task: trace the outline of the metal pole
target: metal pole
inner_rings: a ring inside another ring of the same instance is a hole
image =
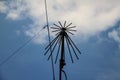
[[[59,67],[59,80],[62,80],[62,70],[65,64],[64,56],[65,58],[64,53],[64,39],[65,31],[62,31],[61,34],[62,43],[61,50],[61,57]]]

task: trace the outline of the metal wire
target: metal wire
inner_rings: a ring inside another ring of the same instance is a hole
[[[7,62],[15,55],[28,44],[38,35],[39,35],[39,33],[41,30],[36,34],[32,37],[32,38],[27,41],[17,49],[9,56],[1,63],[0,62],[0,66],[1,66]]]
[[[65,78],[67,80],[67,75],[65,71],[63,70],[62,69],[63,74],[64,72]]]

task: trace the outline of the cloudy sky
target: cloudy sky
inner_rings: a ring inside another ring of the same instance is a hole
[[[72,64],[69,58],[69,54],[68,56],[66,52],[67,57],[65,69],[64,69],[66,72],[69,80],[120,80],[120,4],[120,0],[47,0],[48,8],[49,22],[50,26],[53,26],[53,23],[58,23],[56,22],[61,21],[62,22],[67,21],[67,25],[68,24],[72,22],[76,27],[77,32],[73,33],[76,35],[70,35],[70,36],[74,42],[75,42],[82,53],[80,56],[79,54],[80,60],[76,60],[74,57],[75,62],[76,63]],[[0,0],[0,64],[5,60],[16,50],[23,44],[30,39],[37,33],[39,32],[39,35],[36,37],[28,44],[4,63],[5,64],[0,65],[0,80],[48,80],[48,79],[52,80],[52,76],[51,63],[50,61],[47,61],[47,56],[44,56],[45,49],[45,45],[46,47],[48,43],[47,33],[46,29],[42,29],[46,24],[45,13],[45,9],[44,0]],[[58,63],[59,65],[58,61],[56,65],[55,63],[55,68],[56,80],[58,80]],[[55,35],[51,33],[51,37],[54,39]]]

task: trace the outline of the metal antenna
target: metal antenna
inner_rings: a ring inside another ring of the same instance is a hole
[[[46,17],[47,29],[48,35],[49,43],[52,44],[50,43],[51,41],[50,35],[49,24],[48,14],[47,7],[47,0],[45,0],[45,9]],[[50,58],[51,58],[52,67],[53,79],[54,80],[55,80],[55,76],[54,67],[53,56],[51,54]],[[51,45],[50,46],[49,50],[51,51],[52,54],[52,52]]]
[[[68,50],[68,52],[70,56],[72,63],[74,63],[74,61],[73,57],[72,52],[75,54],[76,58],[76,59],[80,59],[79,58],[77,53],[81,54],[80,50],[79,50],[75,44],[69,36],[68,34],[70,34],[75,35],[72,33],[77,31],[74,29],[76,26],[72,26],[71,27],[72,23],[68,24],[67,25],[66,20],[63,24],[59,21],[58,20],[58,24],[54,24],[53,23],[54,27],[50,27],[54,30],[51,32],[55,32],[56,33],[56,37],[51,41],[45,49],[46,51],[44,55],[48,55],[47,54],[50,50],[50,54],[48,56],[48,60],[49,60],[51,56],[52,56],[54,51],[56,51],[57,55],[56,53],[55,62],[56,63],[58,59],[58,57],[60,58],[59,61],[60,59],[59,66],[59,80],[62,80],[62,73],[65,75],[66,79],[67,80],[67,76],[64,70],[63,69],[66,64],[65,59],[65,54],[66,56],[65,49],[65,43],[66,43]],[[57,50],[55,50],[56,48],[57,47],[58,47]],[[60,53],[60,49],[61,51],[61,56]]]

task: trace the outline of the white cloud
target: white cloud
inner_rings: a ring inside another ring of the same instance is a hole
[[[108,36],[114,40],[119,44],[119,49],[120,47],[120,29],[116,29],[118,30],[114,30],[108,33]]]
[[[6,15],[6,19],[8,19],[17,20],[18,18],[18,20],[24,18],[25,16],[24,12],[28,9],[25,8],[28,8],[24,6],[26,5],[21,3],[16,3],[16,1],[12,0],[10,1],[12,2],[1,1],[0,4],[0,11],[1,13],[5,13]]]
[[[85,37],[89,37],[95,35],[96,35],[102,31],[104,31],[112,27],[120,18],[120,1],[118,0],[82,0],[47,0],[48,5],[48,9],[49,19],[50,22],[63,21],[67,20],[69,24],[70,22],[74,23],[72,24],[77,26],[77,36],[84,36],[81,38]],[[9,6],[4,4],[2,7],[4,6],[8,8],[2,10],[9,10],[3,12],[7,14],[7,18],[14,20],[21,18],[23,18],[28,17],[34,21],[34,27],[30,28],[30,30],[26,31],[30,34],[33,34],[37,31],[33,30],[37,28],[35,27],[39,27],[35,25],[39,25],[40,26],[45,24],[45,15],[44,4],[44,0],[33,0],[35,1],[29,0],[25,0],[20,2],[16,4],[17,3],[13,0],[12,0],[9,5]],[[44,43],[46,33],[43,38],[43,34],[41,32],[40,37],[40,44],[42,39]],[[17,8],[14,7],[18,6],[17,7]]]
[[[114,30],[108,34],[110,38],[112,38],[116,41],[120,43],[120,36],[118,34],[119,32],[115,30]]]
[[[0,2],[0,12],[2,12],[6,11],[6,7],[7,8],[4,2],[2,2],[4,1]]]
[[[47,33],[46,30],[44,30],[40,27],[40,25],[37,25],[37,24],[31,25],[31,28],[29,30],[25,31],[25,33],[27,36],[33,37],[33,36],[38,35],[35,37],[35,39],[33,39],[33,40],[36,44],[39,44],[39,43],[42,44],[42,43],[46,43],[46,39],[45,40]],[[32,27],[32,26],[35,26],[35,27]],[[39,36],[39,37],[38,37]]]

